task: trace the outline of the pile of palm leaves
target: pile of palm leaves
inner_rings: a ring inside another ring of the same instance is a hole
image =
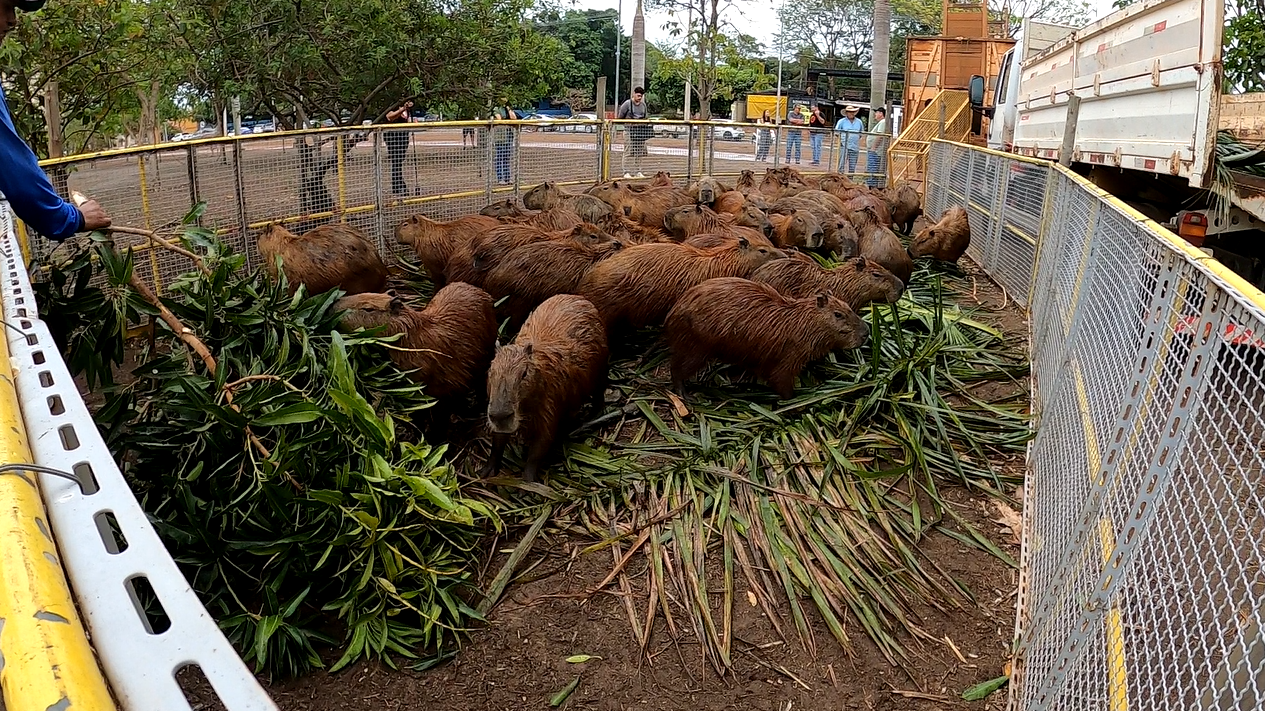
[[[615,567],[603,583],[642,595],[621,595],[633,634],[646,650],[659,617],[672,636],[684,630],[702,642],[708,659],[719,673],[731,665],[733,607],[745,587],[779,633],[791,626],[811,650],[815,645],[808,617],[816,611],[839,644],[850,645],[853,620],[893,662],[906,652],[900,639],[924,637],[911,610],[919,602],[944,608],[971,594],[919,550],[929,534],[943,534],[1014,564],[941,493],[946,486],[1002,498],[1019,480],[1021,467],[1002,472],[998,465],[1018,462],[1028,440],[1026,360],[998,331],[945,301],[941,281],[961,283],[960,272],[934,273],[924,267],[901,303],[870,308],[871,345],[812,367],[793,400],[775,404],[770,390],[749,381],[729,383],[722,370],[697,390],[697,404],[687,405],[667,392],[663,352],[613,365],[612,382],[628,398],[619,422],[598,436],[568,448],[564,471],[553,473],[552,489],[532,489],[549,501],[533,507],[526,499],[517,515],[536,522],[493,587],[498,592],[532,545],[544,517],[568,533],[594,539],[587,551],[610,548]],[[977,386],[995,381],[1012,385],[1006,398],[990,401],[975,396]],[[790,622],[782,619],[783,604],[790,607]],[[637,581],[628,570],[645,570]]]

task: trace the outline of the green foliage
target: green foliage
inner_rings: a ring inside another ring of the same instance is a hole
[[[1227,0],[1226,7],[1227,22],[1224,35],[1223,69],[1224,73],[1224,93],[1260,92],[1265,90],[1265,15],[1259,2],[1252,0]]]
[[[717,40],[718,64],[715,69],[710,110],[712,114],[728,114],[733,100],[754,91],[766,90],[775,87],[776,75],[770,75],[758,57],[759,47],[754,38],[744,35],[732,37],[722,35]],[[683,107],[685,81],[697,69],[697,60],[673,52],[663,58],[649,79],[649,88],[663,107]]]
[[[214,373],[165,327],[131,382],[111,392],[96,419],[152,522],[202,600],[249,663],[285,677],[322,666],[318,647],[331,643],[343,652],[332,670],[364,657],[409,656],[454,645],[469,620],[480,617],[466,602],[482,529],[499,523],[491,507],[463,496],[445,459],[445,446],[428,445],[419,437],[415,421],[433,402],[388,360],[378,337],[337,333],[336,292],[310,297],[243,270],[244,261],[200,229],[186,228],[186,242],[207,252],[211,275],[191,272],[172,284],[163,303],[205,343],[218,362]],[[100,347],[103,361],[117,360],[125,318],[148,312],[128,286],[133,260],[102,241],[93,248],[97,262],[80,256],[56,268],[40,304],[72,354]],[[72,365],[88,370],[83,356]]]

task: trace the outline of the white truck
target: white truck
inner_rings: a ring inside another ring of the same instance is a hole
[[[1222,95],[1221,57],[1224,14],[1223,0],[1143,0],[1079,29],[1025,20],[1015,47],[1004,57],[995,88],[996,107],[982,107],[983,77],[973,77],[972,103],[990,117],[988,147],[1063,162],[1100,186],[1212,254],[1259,287],[1265,288],[1265,172],[1250,166],[1265,165],[1265,150],[1254,153],[1249,147],[1227,148],[1218,168],[1217,131],[1230,131],[1239,142],[1265,143],[1265,94]],[[1228,209],[1218,209],[1218,189],[1227,199]]]

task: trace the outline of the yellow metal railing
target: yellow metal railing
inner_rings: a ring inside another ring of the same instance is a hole
[[[928,158],[932,141],[938,138],[953,141],[962,141],[969,135],[971,127],[971,115],[968,92],[954,90],[942,90],[936,96],[900,134],[890,147],[888,152],[889,170],[889,184],[905,181],[921,184],[925,179]]]

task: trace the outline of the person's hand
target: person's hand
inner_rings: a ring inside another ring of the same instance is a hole
[[[83,231],[92,231],[104,229],[110,227],[112,223],[111,219],[105,211],[95,200],[90,199],[85,202],[79,204],[78,207],[83,217]]]
[[[412,101],[411,100],[405,102],[403,107],[406,109],[411,109],[414,105]]]

